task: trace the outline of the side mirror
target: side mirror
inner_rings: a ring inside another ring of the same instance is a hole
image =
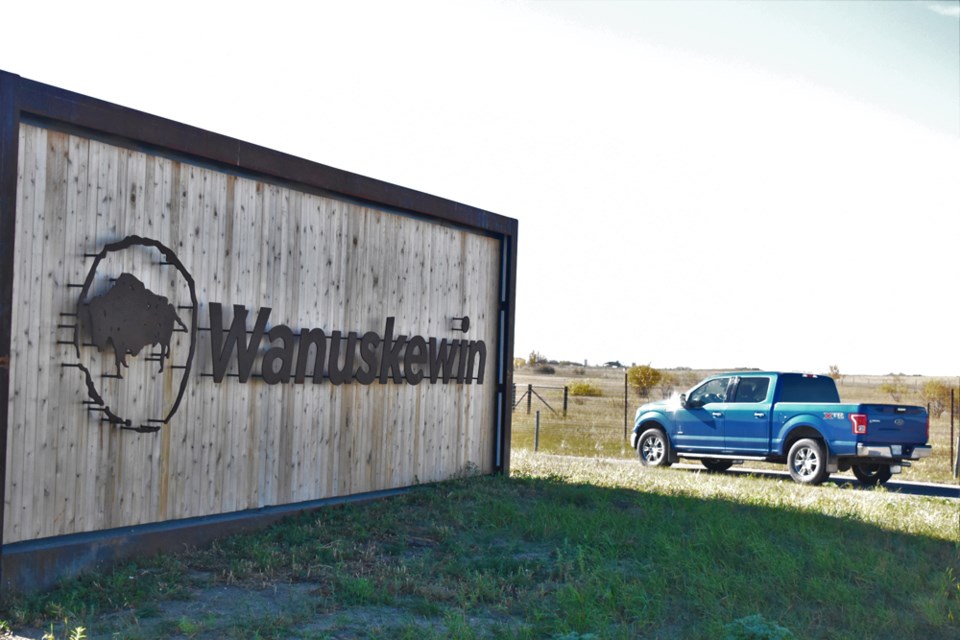
[[[679,400],[681,407],[686,408],[687,406],[687,397],[685,393],[681,393],[679,396]]]

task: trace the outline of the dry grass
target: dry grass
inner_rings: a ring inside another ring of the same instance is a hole
[[[535,411],[540,411],[541,426],[538,451],[563,455],[634,458],[635,454],[625,436],[632,429],[634,411],[643,402],[662,397],[660,390],[654,390],[648,399],[641,398],[631,389],[628,393],[625,421],[624,400],[624,371],[604,368],[558,367],[556,375],[542,375],[525,367],[515,370],[516,398],[519,402],[513,414],[513,447],[517,449],[534,449]],[[934,450],[930,457],[916,462],[897,478],[904,480],[943,483],[954,483],[950,453],[951,429],[949,407],[940,419],[931,419],[930,442]],[[842,402],[893,403],[892,399],[880,391],[881,384],[892,379],[887,376],[844,376],[838,384]],[[567,415],[563,415],[563,387],[576,382],[588,382],[603,390],[603,397],[569,397]],[[899,403],[924,405],[920,392],[924,382],[930,379],[919,376],[906,376],[901,379],[908,390]],[[718,370],[672,372],[684,378],[677,391],[687,389]],[[531,403],[531,414],[527,415],[527,399],[522,397],[530,383],[543,399],[534,396]],[[960,414],[953,428],[954,448],[960,431]],[[783,465],[760,465],[781,470]],[[946,382],[957,382],[952,379],[942,379]]]
[[[625,460],[539,455],[526,451],[517,451],[512,460],[513,475],[559,478],[568,483],[576,484],[583,483],[599,487],[624,487],[644,493],[668,496],[682,496],[760,506],[794,512],[807,512],[856,521],[886,530],[923,536],[953,543],[960,541],[957,502],[948,499],[908,496],[886,491],[858,491],[851,487],[826,484],[820,487],[808,487],[786,479],[773,481],[733,474],[692,473],[678,468],[649,469]]]

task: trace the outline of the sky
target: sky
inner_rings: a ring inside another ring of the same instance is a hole
[[[960,0],[788,2],[423,1],[383,2],[47,2],[39,0],[5,7],[0,69],[337,167],[519,219],[515,356],[538,353],[557,360],[651,364],[656,367],[738,368],[823,372],[835,364],[842,373],[960,375],[960,286]]]

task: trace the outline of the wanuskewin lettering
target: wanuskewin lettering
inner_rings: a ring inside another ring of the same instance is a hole
[[[429,338],[419,336],[395,335],[395,317],[387,317],[382,334],[371,331],[365,333],[333,331],[328,334],[320,329],[302,329],[298,334],[283,324],[267,329],[271,308],[263,307],[258,310],[252,330],[248,330],[248,308],[234,304],[231,325],[225,331],[222,304],[210,303],[211,356],[215,383],[227,376],[232,361],[236,362],[236,373],[241,383],[258,374],[268,384],[291,383],[322,383],[325,379],[335,385],[354,383],[368,384],[406,383],[416,385],[425,381],[431,383],[483,383],[486,358],[486,347],[484,341]],[[267,347],[260,359],[261,346]],[[259,373],[255,369],[259,359]]]

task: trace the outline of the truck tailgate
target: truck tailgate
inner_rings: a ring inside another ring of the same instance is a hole
[[[868,426],[867,433],[858,437],[858,441],[867,444],[901,444],[906,445],[927,443],[927,414],[924,408],[916,406],[877,404],[865,404],[860,406],[860,412],[866,414],[868,419]]]

